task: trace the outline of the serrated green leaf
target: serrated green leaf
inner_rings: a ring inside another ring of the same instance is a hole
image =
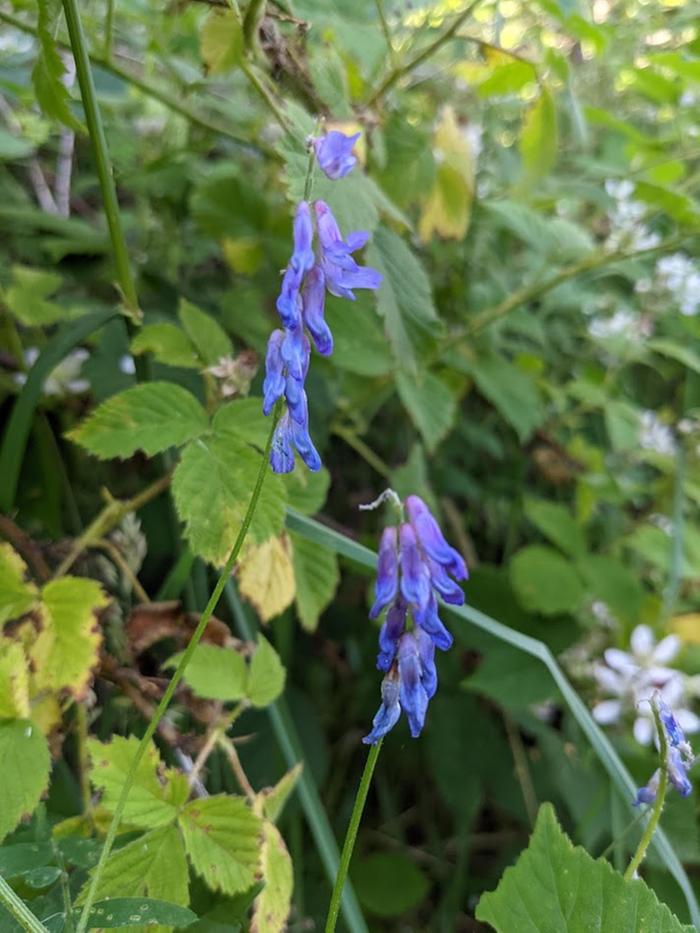
[[[289,797],[295,788],[303,769],[303,763],[298,761],[277,783],[274,787],[264,789],[256,797],[261,802],[263,815],[271,821],[276,822],[282,811]]]
[[[95,580],[66,576],[49,582],[42,590],[42,605],[41,609],[42,629],[28,653],[33,666],[36,688],[54,691],[67,689],[76,700],[83,695],[91,677],[91,672],[98,662],[99,650],[102,639],[96,613],[109,602],[100,586]]]
[[[232,401],[220,407],[214,416],[212,426],[217,434],[231,433],[246,442],[264,450],[271,428],[271,418],[265,416],[262,412],[262,399],[258,397],[252,397]]]
[[[669,340],[661,338],[653,338],[645,342],[646,347],[662,355],[680,362],[689,369],[700,374],[700,355],[693,350],[692,347]]]
[[[513,558],[510,565],[510,580],[523,607],[529,611],[550,615],[573,611],[579,606],[584,594],[581,582],[572,563],[552,548],[539,545],[531,545],[520,550]]]
[[[375,377],[385,375],[393,371],[394,361],[379,319],[373,305],[374,297],[358,291],[356,301],[350,310],[346,301],[327,295],[325,317],[333,335],[334,344],[333,359],[333,366],[363,376]]]
[[[29,673],[27,659],[22,645],[18,642],[5,638],[0,638],[0,720],[6,718],[28,718],[30,714],[29,693]]]
[[[179,308],[178,315],[187,335],[196,349],[204,365],[208,366],[215,365],[222,357],[232,354],[232,344],[227,334],[214,318],[185,299],[181,299]]]
[[[287,921],[289,916],[294,882],[292,861],[283,839],[276,826],[268,821],[264,821],[262,829],[262,844],[260,858],[260,872],[265,885],[254,901],[251,919],[250,933],[276,933],[287,928]]]
[[[262,822],[251,810],[243,799],[220,795],[190,802],[184,809],[179,818],[188,856],[196,872],[201,875],[211,888],[227,894],[235,894],[245,890],[254,882],[260,854]]]
[[[277,653],[270,643],[259,633],[257,647],[251,660],[247,688],[247,697],[253,705],[260,708],[267,706],[275,700],[283,691],[286,677],[286,672]]]
[[[97,890],[97,897],[101,899],[146,896],[185,906],[189,903],[189,875],[182,838],[176,826],[165,826],[153,830],[139,837],[111,854],[104,867]],[[78,906],[84,902],[87,892],[87,883],[81,891],[77,901]]]
[[[506,869],[496,890],[482,895],[476,910],[477,919],[491,925],[497,933],[574,933],[594,930],[637,933],[682,933],[694,929],[681,923],[641,879],[627,881],[603,858],[595,860],[580,846],[575,847],[559,826],[552,805],[544,804],[540,809],[536,825],[528,846],[513,867]]]
[[[313,631],[317,628],[320,616],[333,599],[340,579],[337,557],[331,552],[297,535],[290,533],[293,547],[292,551],[294,572],[296,584],[296,609],[301,624],[308,631]]]
[[[556,160],[558,142],[557,137],[557,120],[555,103],[549,90],[542,86],[539,95],[526,113],[520,140],[520,150],[525,178],[530,181],[540,178],[552,169]]]
[[[150,929],[159,926],[186,928],[197,920],[197,916],[187,907],[148,897],[115,897],[95,903],[91,910],[87,928],[109,929],[140,926]]]
[[[36,602],[38,594],[37,588],[30,582],[25,582],[26,564],[10,545],[4,542],[0,542],[0,628],[7,620],[19,617],[28,611]]]
[[[312,515],[320,511],[325,503],[330,483],[330,475],[328,470],[324,467],[317,471],[311,471],[303,464],[298,464],[292,473],[287,474],[283,477],[287,492],[287,505],[306,515]]]
[[[521,441],[526,441],[543,421],[545,416],[540,394],[532,377],[505,359],[495,355],[490,357],[485,356],[465,363],[464,369],[473,376],[480,392],[495,406],[503,417],[512,425]]]
[[[586,549],[585,537],[581,528],[567,508],[560,504],[539,499],[527,498],[524,504],[525,515],[546,537],[569,555],[575,558],[583,555]]]
[[[478,86],[478,94],[482,97],[500,96],[514,93],[538,78],[533,64],[513,59],[497,63],[487,76]]]
[[[202,58],[210,75],[217,75],[229,71],[241,63],[244,47],[242,25],[237,14],[228,10],[224,11],[214,10],[209,15],[205,21],[200,34],[200,47]]]
[[[179,516],[185,524],[185,532],[192,550],[216,566],[224,563],[240,529],[260,467],[261,454],[255,451],[231,434],[224,433],[199,440],[186,447],[173,477],[172,491]],[[260,544],[283,529],[285,491],[281,480],[268,472],[251,523],[248,540]]]
[[[427,372],[416,378],[398,370],[396,374],[396,386],[404,408],[422,436],[428,451],[432,453],[449,432],[454,422],[457,411],[456,401],[446,384],[434,374]]]
[[[152,743],[139,763],[124,811],[124,822],[142,829],[152,829],[172,823],[177,815],[177,808],[165,800],[166,792],[164,781],[158,775],[161,764],[157,749]],[[125,782],[126,777],[138,749],[139,741],[135,736],[125,737],[114,736],[109,743],[102,743],[95,739],[88,739],[88,749],[91,761],[90,777],[92,782],[102,793],[102,805],[110,812],[114,812]]]
[[[246,545],[238,564],[236,574],[241,595],[251,602],[262,622],[266,623],[280,614],[291,605],[295,594],[295,582],[289,538],[285,534],[271,537],[261,545]]]
[[[67,434],[70,438],[101,459],[119,458],[126,459],[140,449],[151,456],[174,446],[178,446],[204,433],[208,428],[208,420],[205,411],[194,396],[179,385],[166,382],[152,382],[130,388],[108,399],[77,427]]]
[[[83,127],[70,108],[71,98],[69,92],[62,79],[67,71],[60,55],[53,34],[54,26],[57,15],[57,7],[48,0],[39,0],[38,6],[39,12],[37,31],[39,42],[39,54],[32,72],[32,79],[37,100],[43,112],[48,116],[59,121],[74,131],[82,131]]]
[[[424,205],[418,229],[422,242],[430,241],[434,233],[446,238],[462,239],[466,234],[469,225],[475,178],[475,159],[468,141],[459,128],[452,107],[445,107],[435,131],[433,144],[436,154],[437,168],[434,186]]]
[[[40,730],[29,720],[16,719],[0,722],[0,801],[0,841],[15,828],[22,818],[31,815],[48,786],[50,767],[50,757],[47,742]]]
[[[437,313],[434,306],[430,283],[422,265],[403,240],[391,230],[379,226],[367,250],[367,264],[376,268],[383,274],[384,278],[377,295],[377,309],[384,322],[386,332],[397,360],[409,369],[415,367],[415,347],[417,332],[422,332],[424,336],[435,333],[438,326]]]
[[[232,648],[226,648],[208,644],[201,644],[196,647],[184,674],[184,678],[189,687],[201,698],[225,701],[239,700],[245,696],[248,670],[244,657]],[[173,667],[180,661],[181,653],[168,660],[166,667]]]
[[[196,349],[188,337],[180,328],[169,322],[159,322],[143,326],[132,340],[130,347],[132,354],[139,355],[146,353],[151,353],[156,361],[171,366],[197,369],[201,368],[201,363],[198,358]]]
[[[12,265],[11,270],[11,281],[3,296],[5,304],[18,321],[26,326],[46,326],[56,322],[66,315],[65,308],[47,299],[60,287],[62,280],[61,275],[42,269],[37,269],[21,265]]]

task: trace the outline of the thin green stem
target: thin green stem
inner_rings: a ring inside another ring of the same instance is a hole
[[[105,19],[104,36],[104,57],[106,61],[111,61],[113,35],[114,17],[114,12],[115,0],[107,0],[107,6]]]
[[[48,933],[47,929],[29,909],[5,880],[1,875],[0,878],[0,902],[15,919],[20,924],[22,928],[30,933]]]
[[[394,69],[398,66],[398,61],[396,51],[393,45],[391,33],[389,28],[384,9],[383,0],[375,0],[375,6],[380,22],[382,30],[388,50],[390,62]]]
[[[659,743],[659,758],[660,778],[656,797],[648,823],[637,848],[624,874],[625,880],[631,880],[635,875],[645,856],[658,824],[663,809],[668,783],[668,742],[665,729],[661,721],[660,715],[655,702],[652,699],[652,707]]]
[[[324,933],[334,933],[339,913],[342,894],[355,844],[360,823],[373,774],[382,745],[383,739],[371,746],[365,765],[351,815],[341,855],[339,867],[329,906]]]
[[[250,84],[256,91],[262,100],[271,112],[283,130],[293,138],[295,137],[292,126],[271,92],[264,82],[256,72],[253,66],[243,60],[240,67]]]
[[[249,51],[254,51],[256,47],[257,34],[260,23],[265,13],[265,0],[249,0],[243,20],[243,35],[245,48]]]
[[[678,440],[677,444],[672,523],[671,547],[669,577],[663,596],[663,611],[666,619],[673,614],[679,594],[683,567],[684,548],[683,533],[684,492],[685,470],[685,453],[682,441]]]
[[[369,98],[366,105],[370,108],[392,88],[397,81],[435,53],[438,49],[451,40],[461,26],[469,17],[481,0],[473,0],[462,13],[458,15],[449,27],[431,43],[420,52],[403,64],[393,68]]]
[[[107,859],[112,849],[137,769],[150,743],[217,605],[245,539],[253,517],[267,472],[270,451],[274,432],[280,414],[278,402],[273,416],[265,450],[247,509],[233,547],[195,630],[141,740],[128,772],[91,881],[78,928],[76,933],[85,933],[90,910],[95,900]]]
[[[136,291],[123,230],[110,158],[98,104],[86,43],[78,7],[78,0],[63,0],[63,6],[78,78],[86,121],[92,145],[114,257],[119,287],[129,315],[135,320],[140,316]]]

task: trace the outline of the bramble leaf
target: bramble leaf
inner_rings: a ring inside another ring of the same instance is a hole
[[[194,396],[182,387],[173,383],[157,381],[132,387],[108,399],[92,412],[89,417],[66,435],[101,459],[115,458],[126,459],[140,449],[150,456],[186,442],[204,433],[208,428],[208,420],[205,411]]]
[[[184,673],[184,678],[189,687],[201,698],[225,701],[239,700],[246,695],[248,668],[244,657],[234,649],[208,644],[198,644]],[[172,667],[178,663],[181,653],[170,658],[165,666]]]
[[[309,631],[314,631],[318,624],[320,616],[333,599],[340,579],[337,557],[334,553],[298,535],[291,533],[293,547],[292,552],[294,575],[296,583],[296,608],[302,626]]]
[[[4,638],[0,638],[0,720],[7,718],[29,718],[30,713],[29,696],[29,675],[27,659],[23,647],[19,642]]]
[[[232,351],[232,344],[227,334],[214,318],[186,300],[181,298],[178,315],[187,335],[194,346],[200,358],[205,366],[213,365],[223,357],[229,355]]]
[[[3,297],[8,309],[18,321],[26,326],[45,326],[59,321],[66,313],[65,309],[48,298],[60,287],[62,280],[60,275],[49,271],[16,264],[11,267],[11,283],[4,292]]]
[[[37,601],[38,593],[37,589],[31,582],[25,582],[26,565],[22,559],[8,543],[0,542],[0,626],[9,619],[17,618],[27,612]]]
[[[151,829],[172,823],[177,815],[177,808],[165,799],[167,793],[165,783],[159,778],[158,771],[162,766],[156,746],[151,743],[138,766],[124,811],[124,822],[142,829]],[[90,778],[95,787],[102,792],[102,805],[110,812],[114,812],[129,770],[138,749],[139,741],[135,736],[128,737],[114,736],[109,743],[102,743],[95,739],[88,739],[88,748],[91,760]]]
[[[574,611],[580,604],[584,594],[582,583],[572,563],[552,548],[539,545],[530,545],[520,550],[511,561],[509,577],[523,607],[529,611],[552,615],[562,612]]]
[[[38,690],[45,689],[54,691],[67,689],[75,699],[82,696],[88,684],[92,670],[97,663],[102,637],[96,617],[97,611],[106,605],[108,601],[99,584],[89,579],[66,576],[50,582],[42,590],[41,615],[43,626],[29,653],[35,674],[34,683]]]
[[[238,66],[241,62],[244,48],[242,25],[238,16],[232,11],[213,10],[205,21],[200,34],[200,48],[202,57],[210,75],[218,75],[224,73]]]
[[[294,879],[292,861],[283,839],[276,826],[268,821],[264,821],[262,829],[262,846],[260,856],[260,872],[265,885],[254,901],[250,927],[250,933],[275,933],[286,928],[291,906]]]
[[[237,569],[237,576],[241,594],[252,603],[263,622],[267,622],[281,613],[292,603],[295,595],[295,579],[289,538],[285,535],[271,537],[261,545],[246,547]]]
[[[198,554],[215,565],[223,565],[238,533],[255,485],[262,455],[229,433],[220,433],[187,445],[173,477],[172,491],[179,516],[185,524],[185,534],[193,550]],[[277,475],[268,474],[265,478],[250,527],[248,540],[260,544],[281,531],[283,526],[285,493],[283,484]]]
[[[294,790],[303,769],[303,762],[298,762],[294,767],[284,774],[274,787],[264,789],[256,796],[261,805],[263,815],[271,821],[276,822],[282,811],[289,797]]]
[[[604,859],[594,859],[580,846],[575,847],[559,826],[552,805],[544,804],[540,809],[535,828],[527,848],[522,852],[515,865],[505,871],[496,890],[482,895],[476,910],[477,919],[491,925],[497,933],[557,933],[564,930],[653,931],[657,933],[683,933],[694,928],[682,924],[641,879],[627,881]]]
[[[211,888],[227,894],[234,894],[246,890],[254,881],[260,853],[262,823],[242,798],[220,795],[192,801],[184,808],[179,819],[188,856],[196,872],[201,875]]]
[[[158,322],[143,326],[132,340],[130,347],[132,354],[139,355],[146,353],[151,353],[156,361],[170,366],[197,369],[201,366],[195,347],[186,334],[174,324],[167,322]]]
[[[23,718],[0,722],[0,801],[0,841],[15,828],[22,818],[31,814],[49,785],[50,759],[47,742],[41,731],[30,721]]]
[[[557,119],[555,103],[547,87],[541,87],[540,93],[525,116],[520,142],[520,149],[525,177],[531,181],[545,175],[553,168],[557,153]]]
[[[429,452],[433,451],[449,432],[454,422],[457,412],[455,399],[446,384],[432,373],[427,372],[415,378],[399,370],[396,374],[396,384],[399,395],[406,411],[419,431]]]
[[[248,698],[253,705],[262,708],[273,702],[281,693],[284,688],[286,673],[277,653],[270,643],[259,633],[257,647],[250,664],[247,691]]]

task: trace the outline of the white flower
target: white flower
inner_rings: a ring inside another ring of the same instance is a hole
[[[649,701],[656,691],[672,711],[684,731],[690,734],[700,731],[700,718],[683,705],[686,695],[686,679],[682,673],[669,666],[678,653],[681,643],[677,635],[668,635],[657,643],[650,626],[638,625],[631,634],[630,652],[611,647],[604,652],[604,663],[594,664],[593,674],[601,691],[611,697],[598,702],[592,709],[593,716],[600,725],[618,723],[626,712],[634,715],[633,735],[639,744],[650,745],[654,736],[653,715]]]
[[[684,316],[693,316],[700,311],[700,269],[694,261],[684,254],[677,253],[660,258],[656,264],[656,273],[661,285],[671,293],[678,305],[679,309]]]
[[[614,180],[610,179],[605,182],[606,193],[616,202],[613,208],[609,213],[610,231],[605,244],[606,250],[615,251],[623,248],[635,251],[653,248],[660,243],[659,235],[650,231],[642,221],[647,209],[643,203],[631,199],[635,185],[629,180]]]
[[[42,389],[45,396],[61,396],[71,394],[81,394],[89,390],[90,384],[88,380],[79,378],[79,374],[83,364],[89,357],[88,350],[79,348],[67,355],[49,375],[44,382]],[[29,347],[24,354],[26,367],[30,370],[39,356],[39,349],[35,347]],[[27,379],[26,373],[17,373],[14,377],[16,384],[21,386],[25,384]]]
[[[653,411],[647,410],[642,413],[640,428],[639,443],[642,448],[661,454],[671,456],[675,454],[676,444],[673,431],[659,419]]]
[[[590,334],[593,338],[601,340],[621,337],[628,341],[640,342],[647,335],[648,326],[639,315],[627,308],[620,308],[609,318],[594,317],[590,322],[588,328]]]

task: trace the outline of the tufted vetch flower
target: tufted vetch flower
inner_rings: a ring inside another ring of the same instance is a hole
[[[383,684],[391,683],[391,709],[386,704],[385,693],[389,688],[382,687],[382,705],[373,722],[373,730],[362,740],[367,744],[374,744],[394,726],[399,717],[397,709],[404,710],[413,738],[422,732],[429,702],[437,690],[437,674],[434,657],[436,648],[445,651],[452,645],[452,637],[439,616],[438,596],[456,606],[464,603],[464,593],[456,581],[466,579],[468,575],[466,565],[460,554],[448,544],[424,501],[417,496],[408,496],[403,508],[408,520],[384,529],[380,542],[374,602],[370,611],[370,618],[377,618],[387,609],[379,634],[378,669],[386,673]]]
[[[313,139],[312,142],[319,166],[326,176],[334,181],[346,176],[354,167],[357,161],[353,153],[354,146],[361,134],[358,132],[350,137],[339,131],[333,130],[320,137]]]
[[[666,761],[661,764],[667,772],[669,782],[681,797],[687,797],[692,791],[692,785],[688,777],[687,771],[695,762],[694,753],[679,722],[658,691],[649,702],[655,709],[664,732],[666,748]],[[653,803],[657,797],[661,775],[660,767],[652,775],[646,785],[638,790],[634,801],[636,805]]]

